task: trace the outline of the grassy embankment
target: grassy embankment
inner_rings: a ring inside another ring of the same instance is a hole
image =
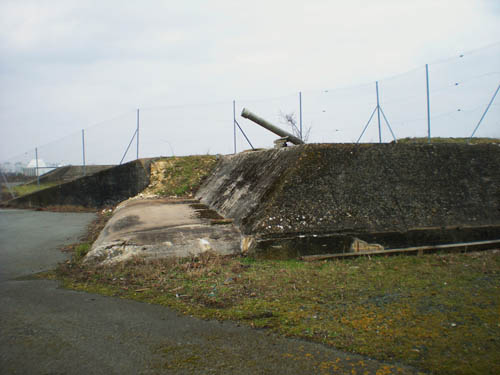
[[[222,257],[206,254],[197,258],[160,260],[149,262],[139,259],[109,268],[82,266],[81,259],[93,241],[91,235],[86,244],[74,246],[75,256],[73,261],[61,265],[52,276],[61,279],[66,287],[168,306],[184,313],[206,319],[233,320],[255,327],[264,328],[286,335],[319,342],[341,349],[388,361],[399,361],[436,374],[500,374],[500,315],[500,255],[498,251],[464,254],[444,254],[366,258],[327,262],[263,261],[240,257]],[[178,187],[194,175],[193,184],[199,184],[204,175],[201,170],[194,170],[191,161],[176,157],[157,171],[170,190],[157,185],[153,191],[165,191],[165,195],[191,195],[195,188]],[[321,373],[333,373],[333,368],[321,368]],[[397,373],[396,366],[385,373]],[[92,231],[94,238],[99,230]],[[181,165],[187,166],[185,174]]]
[[[1,194],[3,200],[8,200],[12,198],[11,191],[13,192],[16,197],[26,195],[41,190],[55,186],[58,183],[42,183],[39,185],[35,184],[24,184],[20,185],[12,186],[10,191],[3,184]]]
[[[40,185],[34,184],[19,185],[12,188],[16,196],[21,196],[33,193],[34,192],[52,187],[57,185],[59,183],[41,183]]]

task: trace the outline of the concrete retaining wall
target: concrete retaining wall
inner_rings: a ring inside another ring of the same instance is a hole
[[[423,144],[318,144],[246,153],[224,157],[211,176],[197,193],[202,201],[239,224],[243,233],[255,239],[256,251],[274,257],[349,251],[354,238],[359,238],[369,242],[376,242],[386,247],[397,247],[500,238],[500,146],[495,144],[470,145],[452,144],[427,145]]]
[[[40,183],[57,183],[68,182],[84,176],[84,170],[83,166],[74,166],[70,165],[61,167],[40,176]],[[85,175],[88,176],[94,174],[103,170],[108,169],[114,167],[113,165],[89,165],[85,167]],[[30,184],[38,184],[36,179],[32,181],[31,180]]]
[[[99,208],[112,205],[136,195],[149,185],[150,177],[150,167],[152,159],[140,159],[129,163],[106,169],[89,176],[84,177],[27,195],[9,201],[5,204],[10,207],[21,208],[32,208],[52,206],[73,206],[89,208]]]

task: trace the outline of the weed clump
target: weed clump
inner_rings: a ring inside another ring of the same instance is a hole
[[[75,261],[79,261],[87,254],[91,247],[91,244],[89,243],[83,243],[76,246],[75,249],[74,253]]]

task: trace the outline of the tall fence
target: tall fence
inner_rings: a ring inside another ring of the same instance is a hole
[[[500,137],[500,58],[500,43],[492,46],[419,67],[403,74],[351,87],[304,91],[278,97],[249,100],[237,99],[226,102],[142,108],[129,110],[117,116],[68,135],[55,141],[23,152],[0,163],[0,182],[9,187],[26,180],[36,180],[39,176],[60,166],[77,165],[119,164],[141,157],[148,157],[215,153],[228,154],[246,149],[271,147],[277,136],[239,116],[244,107],[279,126],[288,127],[285,117],[293,118],[310,143],[333,142],[389,142],[406,137]]]

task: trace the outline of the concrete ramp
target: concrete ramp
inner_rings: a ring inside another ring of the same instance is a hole
[[[185,257],[211,251],[224,255],[239,253],[241,233],[230,221],[223,220],[218,214],[196,200],[168,199],[131,199],[120,204],[115,210],[112,217],[85,258],[85,262],[96,262],[104,265],[121,262],[136,256],[151,258],[178,257]]]
[[[500,146],[496,144],[469,145],[463,144],[360,144],[312,144],[286,148],[244,153],[224,157],[197,194],[197,198],[226,217],[234,219],[245,237],[243,249],[264,257],[282,258],[313,254],[368,251],[376,249],[498,239],[500,235]]]

